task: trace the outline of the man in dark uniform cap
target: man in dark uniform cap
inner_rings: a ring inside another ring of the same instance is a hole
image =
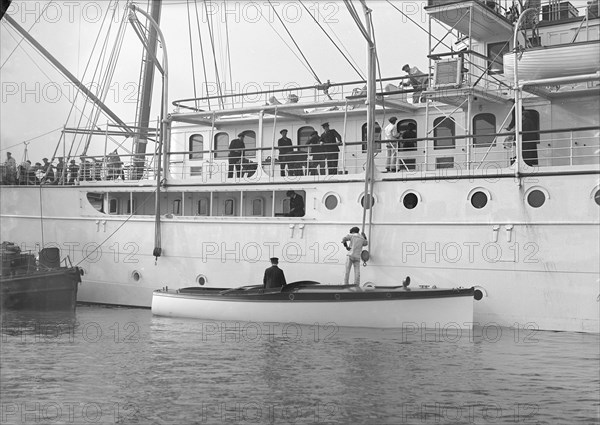
[[[298,194],[294,190],[290,190],[285,193],[290,199],[290,209],[289,216],[294,217],[303,217],[305,214],[305,205],[302,196]]]
[[[283,287],[286,283],[286,281],[283,270],[278,267],[278,258],[273,257],[270,260],[272,266],[266,269],[264,274],[263,283],[264,289],[277,288]]]
[[[291,154],[293,153],[292,140],[287,137],[288,129],[282,129],[279,133],[283,136],[278,140],[279,154],[280,174],[282,177],[286,175],[285,171],[286,165],[288,169],[288,175],[293,175],[294,173],[292,171],[294,167],[291,161],[293,158]]]
[[[244,140],[245,135],[243,132],[238,134],[238,138],[232,140],[229,146],[229,151],[228,158],[229,164],[228,177],[233,178],[234,169],[238,178],[242,176],[242,160],[245,147]]]
[[[327,162],[328,174],[337,174],[338,172],[337,165],[338,167],[338,162],[339,150],[338,143],[341,144],[342,140],[341,135],[335,130],[329,128],[329,123],[325,121],[322,125],[324,131],[320,137],[323,144],[323,149]]]

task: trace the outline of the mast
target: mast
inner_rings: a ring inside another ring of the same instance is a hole
[[[367,7],[365,0],[361,0],[367,26],[366,30],[368,35],[367,40],[367,112],[367,163],[365,173],[365,182],[364,199],[363,220],[362,225],[364,230],[366,222],[367,206],[369,211],[369,240],[371,235],[370,233],[371,227],[370,226],[373,202],[372,189],[373,185],[374,165],[374,147],[375,125],[376,103],[376,48],[374,40],[374,35],[371,12],[373,11]]]
[[[168,58],[166,45],[164,37],[157,22],[146,12],[138,7],[134,4],[129,4],[131,11],[129,19],[136,32],[140,38],[151,60],[152,66],[157,66],[162,75],[162,92],[160,122],[160,130],[158,144],[158,158],[156,180],[155,211],[155,245],[153,253],[156,259],[162,255],[161,238],[160,201],[161,185],[166,182],[161,177],[161,163],[165,176],[168,171],[168,159],[170,132],[170,124],[168,114]],[[148,22],[160,40],[163,50],[162,59],[162,63],[159,63],[156,57],[140,35],[139,27],[140,23],[137,19],[136,12],[138,12],[147,18]]]
[[[140,130],[140,135],[135,140],[133,149],[135,154],[139,154],[134,157],[134,169],[135,179],[139,179],[142,177],[145,163],[145,156],[147,145],[148,130],[150,123],[150,117],[155,65],[155,60],[157,49],[157,32],[154,26],[150,26],[147,45],[144,55],[140,94],[137,110],[139,111],[136,121],[136,128]],[[154,0],[151,3],[150,17],[159,25],[161,16],[162,0]]]

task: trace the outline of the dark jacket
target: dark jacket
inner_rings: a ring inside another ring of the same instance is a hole
[[[283,270],[279,269],[278,265],[273,265],[265,270],[263,281],[264,289],[271,288],[278,288],[286,285],[286,281]]]
[[[337,131],[333,129],[329,129],[329,130],[322,133],[321,138],[324,144],[324,148],[323,151],[328,152],[339,152],[338,141],[341,143],[342,141],[341,135]]]
[[[283,137],[278,140],[279,154],[282,155],[287,155],[293,152],[292,144],[292,140],[286,137]]]
[[[290,199],[290,211],[289,215],[292,217],[303,217],[305,214],[305,206],[303,198],[298,194],[296,193],[295,197],[291,198]]]
[[[318,135],[314,135],[316,136],[312,136],[306,144],[309,148],[308,153],[312,155],[316,154],[320,156],[324,152],[326,148],[322,145],[321,144],[321,140]]]
[[[243,141],[241,139],[237,138],[232,140],[229,146],[229,152],[228,156],[231,158],[241,158],[243,155],[243,149],[245,149],[245,145]]]

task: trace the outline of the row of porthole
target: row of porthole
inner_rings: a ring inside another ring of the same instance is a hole
[[[528,191],[526,198],[528,204],[534,208],[538,208],[544,205],[548,196],[546,190],[536,189]],[[486,190],[476,190],[471,194],[469,198],[472,206],[477,209],[481,209],[486,206],[491,196]],[[420,198],[415,192],[406,192],[402,199],[402,203],[406,209],[413,209],[418,205]],[[324,201],[325,207],[329,210],[335,209],[339,203],[339,196],[334,194],[330,194],[325,197]],[[600,207],[600,189],[597,189],[594,195],[594,200]],[[369,197],[370,202],[367,202],[367,209],[375,203],[375,198]],[[365,207],[365,198],[364,195],[361,199],[361,206]]]
[[[141,272],[137,271],[139,270],[133,270],[131,274],[131,278],[136,282],[140,281],[142,277]],[[197,283],[201,286],[205,285],[207,282],[207,277],[201,274],[196,277],[196,283]]]

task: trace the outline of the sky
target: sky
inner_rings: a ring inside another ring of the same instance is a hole
[[[277,16],[284,22],[321,81],[341,82],[360,79],[358,75],[314,22],[308,11],[320,22],[341,49],[346,50],[363,75],[366,67],[366,43],[342,1],[295,1],[212,1],[164,0],[161,24],[169,60],[169,103],[176,99],[205,95],[198,27],[207,61],[207,79],[214,88],[215,76],[208,28],[212,26],[218,65],[222,79],[232,83],[236,91],[262,90],[293,85],[304,86],[316,84],[315,78],[305,65]],[[72,85],[3,20],[0,24],[0,82],[1,86],[0,121],[0,147],[3,159],[9,149],[18,162],[24,159],[24,142],[28,143],[28,158],[35,162],[44,156],[51,157],[59,142],[62,127],[75,127],[81,116],[90,114],[78,97],[75,109],[71,110],[77,92]],[[125,9],[125,1],[49,1],[13,0],[7,13],[87,86],[98,87],[93,71],[100,58],[93,48],[96,39],[101,44],[111,22],[111,34],[115,33]],[[382,77],[403,76],[401,69],[405,63],[427,70],[428,35],[423,29],[429,27],[424,1],[404,1],[366,0],[373,13],[379,61]],[[142,46],[130,25],[126,25],[120,56],[112,80],[107,85],[106,104],[126,122],[134,122]],[[81,151],[82,141],[66,135],[57,152]],[[231,74],[223,74],[227,69],[227,37],[231,61]],[[159,100],[160,82],[157,76],[155,88],[155,106]],[[193,91],[192,56],[194,63],[197,92]],[[360,3],[354,0],[355,7],[364,21]],[[149,1],[140,0],[137,6],[146,9]],[[103,127],[108,120],[103,116],[97,121]],[[159,107],[153,106],[152,116],[156,117]],[[102,153],[104,146],[96,147],[94,153]],[[433,27],[437,34],[442,34],[441,29]],[[109,47],[115,42],[112,36]]]
[[[189,2],[190,19],[186,0],[165,0],[161,20],[167,48],[170,74],[169,100],[194,97],[190,47],[190,23],[197,91],[196,96],[205,95],[198,29],[199,25],[207,62],[208,78],[214,88],[215,77],[208,28],[212,26],[221,78],[232,83],[236,91],[262,90],[293,85],[313,85],[317,80],[307,68],[268,1],[207,1],[206,10],[203,2]],[[0,26],[0,81],[2,88],[0,110],[0,146],[3,158],[8,149],[19,162],[23,159],[24,142],[28,142],[28,158],[34,162],[53,153],[59,141],[62,127],[75,127],[81,115],[83,104],[79,99],[67,122],[76,90],[68,81],[25,41],[3,20]],[[92,1],[49,1],[13,0],[7,13],[74,74],[89,87],[94,80],[93,69],[100,56],[93,56],[88,70],[84,73],[98,34],[105,35],[108,25],[102,18],[108,11],[113,32],[117,30],[126,2]],[[366,66],[366,43],[342,1],[305,1],[272,1],[273,6],[298,44],[320,80],[335,82],[358,80],[359,76],[325,36],[303,6],[316,18],[343,50],[347,50],[355,65],[364,74]],[[400,76],[402,64],[409,62],[423,68],[427,66],[427,34],[405,18],[386,1],[367,1],[373,13],[382,76]],[[134,122],[141,53],[141,45],[131,26],[127,24],[119,61],[108,89],[106,104],[126,122]],[[394,5],[421,25],[427,28],[427,18],[421,1],[395,1]],[[57,156],[71,148],[73,136],[67,136],[59,148]],[[227,36],[229,40],[231,74],[222,75],[227,69]],[[161,85],[157,77],[155,92],[157,101]],[[81,150],[81,142],[75,142],[72,150]],[[147,8],[147,0],[136,3],[143,8]],[[362,18],[360,3],[356,1],[355,5]],[[97,122],[105,126],[106,118],[101,117]],[[157,115],[158,107],[153,107],[152,117]]]

